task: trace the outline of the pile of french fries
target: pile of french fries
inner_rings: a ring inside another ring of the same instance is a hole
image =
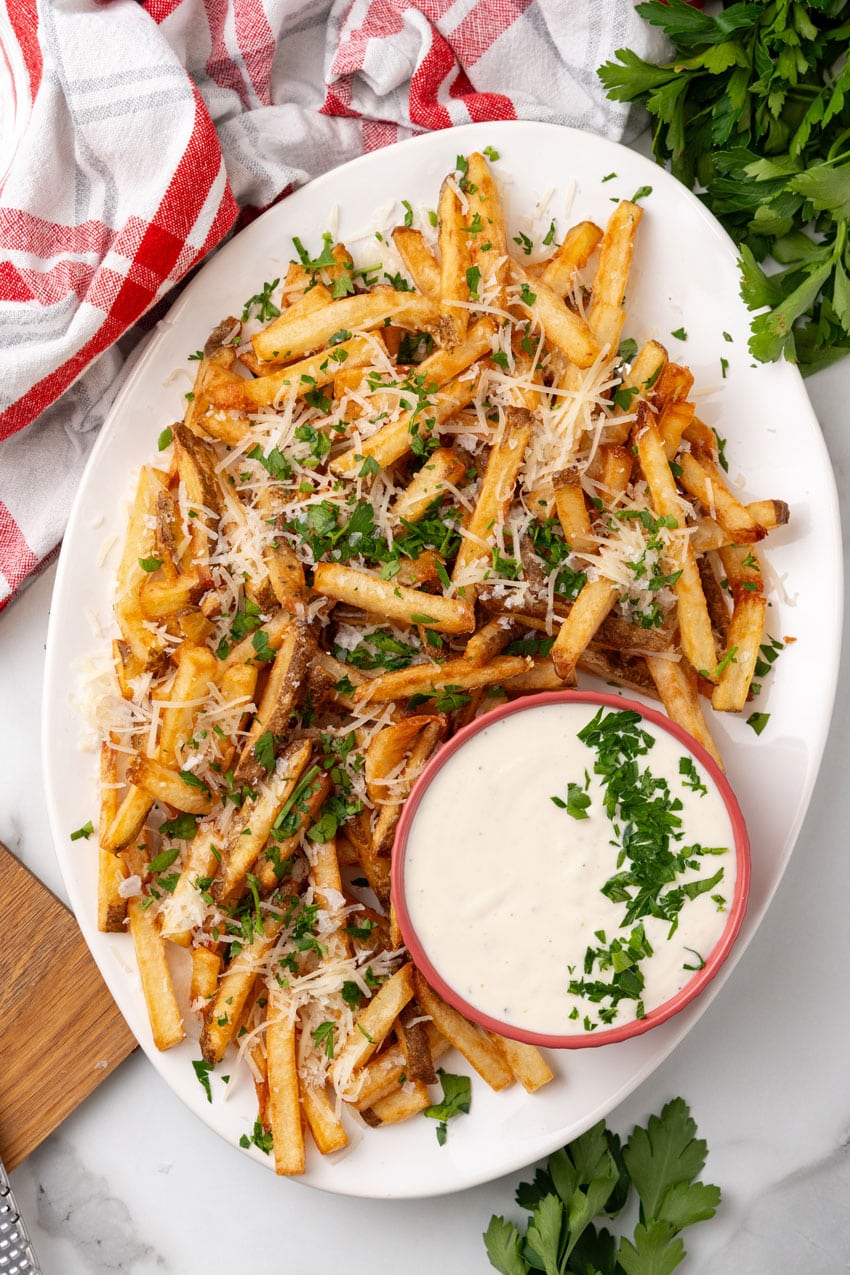
[[[323,1155],[348,1144],[353,1118],[374,1126],[407,1119],[435,1102],[436,1062],[453,1046],[496,1091],[519,1081],[530,1093],[553,1078],[538,1050],[485,1032],[439,999],[403,947],[390,898],[391,850],[401,807],[423,765],[452,733],[505,698],[573,685],[578,669],[655,698],[719,760],[701,705],[732,713],[745,707],[763,634],[766,601],[756,544],[789,516],[781,500],[742,504],[727,485],[716,435],[695,415],[692,375],[656,342],[622,347],[626,292],[642,208],[624,200],[604,228],[582,221],[539,261],[509,239],[497,182],[485,157],[473,153],[445,178],[434,216],[407,217],[382,244],[391,268],[357,267],[346,246],[328,236],[315,260],[297,243],[300,258],[256,299],[263,317],[224,318],[200,352],[184,416],[160,436],[160,460],[141,469],[117,580],[113,653],[119,694],[104,706],[99,847],[100,928],[132,933],[155,1044],[165,1050],[187,1036],[167,957],[181,951],[191,964],[190,1010],[200,1015],[202,1060],[211,1069],[234,1048],[256,1084],[259,1128],[270,1133],[278,1173],[304,1171],[306,1133]]]

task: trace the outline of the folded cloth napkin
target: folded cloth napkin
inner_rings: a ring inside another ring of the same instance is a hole
[[[651,58],[661,53],[655,30],[639,19],[627,0],[262,0],[0,0],[0,195],[0,610],[56,552],[87,454],[124,376],[127,359],[179,281],[245,220],[295,187],[348,159],[422,131],[475,121],[521,118],[564,123],[626,140],[640,126],[625,107],[607,101],[594,71],[621,46]]]

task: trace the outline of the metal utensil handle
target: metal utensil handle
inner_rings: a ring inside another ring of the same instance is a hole
[[[0,1275],[41,1275],[26,1228],[18,1212],[9,1180],[3,1167],[0,1162]]]

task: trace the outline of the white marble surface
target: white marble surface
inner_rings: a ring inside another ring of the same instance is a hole
[[[609,1117],[613,1126],[624,1132],[675,1095],[685,1097],[711,1150],[705,1178],[721,1185],[725,1197],[717,1218],[686,1233],[687,1275],[834,1275],[850,1270],[850,995],[846,971],[850,804],[849,666],[845,660],[825,763],[795,854],[766,920],[729,981],[682,1046]],[[492,1212],[519,1214],[512,1197],[522,1172],[468,1192],[420,1202],[373,1202],[322,1195],[295,1182],[284,1181],[234,1151],[184,1109],[143,1056],[136,1053],[12,1176],[44,1275],[103,1275],[113,1273],[188,1275],[249,1270],[380,1275],[403,1267],[408,1275],[483,1275],[489,1268],[480,1236]],[[45,637],[53,574],[51,570],[0,618],[0,838],[62,898],[65,894],[52,848],[43,796],[39,727]],[[810,394],[826,435],[844,504],[844,540],[850,529],[850,360],[809,381]]]

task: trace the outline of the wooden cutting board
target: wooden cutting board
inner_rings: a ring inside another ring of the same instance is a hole
[[[136,1043],[100,975],[74,917],[51,892],[0,843],[0,1135],[0,1158],[10,1171],[50,1134],[134,1048]]]

